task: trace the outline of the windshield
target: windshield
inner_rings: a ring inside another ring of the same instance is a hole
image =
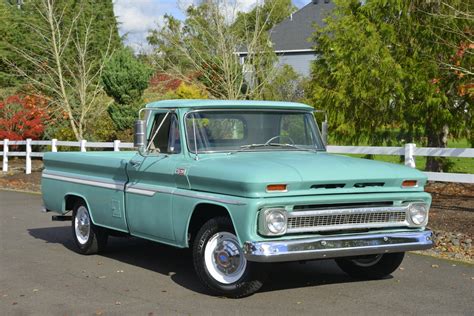
[[[324,146],[319,135],[315,122],[313,113],[305,111],[288,111],[274,110],[270,111],[260,110],[207,110],[203,111],[190,112],[186,117],[187,148],[192,152],[204,153],[211,152],[254,151],[277,150],[324,150]]]

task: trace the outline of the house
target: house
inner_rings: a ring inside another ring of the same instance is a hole
[[[314,24],[322,26],[324,25],[323,19],[334,9],[335,5],[331,0],[313,0],[312,1],[275,26],[270,32],[270,36],[274,50],[278,57],[278,63],[280,66],[286,64],[292,66],[296,72],[304,76],[310,76],[310,67],[311,61],[315,59],[314,43],[310,39],[315,31]],[[238,52],[242,62],[243,62],[247,52]]]

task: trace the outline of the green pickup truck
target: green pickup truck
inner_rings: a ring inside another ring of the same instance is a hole
[[[354,278],[377,279],[390,275],[400,265],[406,251],[432,248],[432,232],[426,229],[431,198],[423,189],[427,179],[420,171],[399,165],[328,154],[325,148],[326,127],[319,130],[312,106],[296,103],[253,101],[172,100],[151,103],[141,110],[135,126],[135,151],[45,153],[42,180],[44,210],[59,213],[52,219],[72,221],[72,235],[79,252],[87,255],[104,251],[109,235],[130,235],[182,248],[191,248],[195,270],[201,282],[216,294],[239,298],[251,294],[261,288],[270,263],[334,258],[340,268]]]

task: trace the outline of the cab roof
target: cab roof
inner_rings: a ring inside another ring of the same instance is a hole
[[[264,108],[287,109],[292,109],[311,110],[314,108],[306,104],[291,102],[263,101],[243,100],[219,100],[197,99],[192,100],[188,99],[177,99],[175,100],[167,100],[152,102],[146,105],[147,108],[251,108]]]

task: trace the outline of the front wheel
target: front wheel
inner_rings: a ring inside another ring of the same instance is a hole
[[[93,224],[86,204],[82,201],[78,201],[73,208],[72,225],[72,234],[79,253],[87,255],[95,254],[104,250],[106,246],[108,238],[108,235],[105,229],[97,226]]]
[[[232,223],[230,219],[226,217],[218,217],[210,220],[203,225],[197,234],[193,244],[193,261],[196,272],[202,283],[215,293],[233,298],[237,298],[250,295],[259,290],[266,275],[259,264],[247,261],[233,229]]]
[[[389,275],[399,267],[404,257],[404,252],[399,253],[392,253],[371,255],[349,258],[339,258],[335,260],[337,264],[344,272],[353,277],[359,279],[381,279]]]

